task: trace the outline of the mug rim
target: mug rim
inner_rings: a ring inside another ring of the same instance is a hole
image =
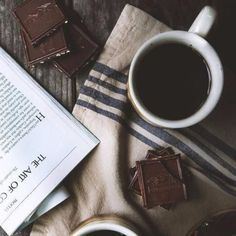
[[[223,69],[222,64],[216,52],[210,44],[203,38],[196,34],[190,32],[173,30],[174,31],[165,32],[155,36],[145,42],[139,49],[136,53],[131,63],[128,79],[128,96],[133,106],[139,115],[145,120],[153,125],[162,127],[167,128],[182,128],[191,126],[199,122],[208,116],[212,111],[215,107],[219,100],[223,89]],[[206,99],[201,107],[194,113],[190,116],[183,119],[177,120],[170,120],[159,117],[147,109],[142,103],[142,102],[136,94],[133,82],[134,80],[134,73],[136,65],[138,61],[145,53],[148,50],[159,45],[166,44],[172,42],[182,44],[192,48],[200,54],[206,62],[208,68],[210,72],[211,80],[211,85],[209,93]]]

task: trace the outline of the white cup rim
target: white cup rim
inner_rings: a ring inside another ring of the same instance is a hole
[[[114,215],[99,215],[90,218],[81,223],[72,233],[71,236],[81,236],[98,231],[103,230],[108,230],[123,234],[129,236],[136,236],[141,235],[141,234],[137,228],[130,222],[118,216]]]
[[[128,84],[128,92],[130,100],[135,109],[139,114],[140,116],[153,125],[168,128],[182,128],[191,126],[199,122],[208,116],[212,111],[215,107],[218,102],[222,92],[223,88],[223,68],[220,60],[217,54],[211,45],[203,38],[196,34],[188,32],[176,30],[162,33],[150,39],[143,44],[137,52],[134,57],[131,64],[129,73]],[[135,68],[139,59],[147,50],[158,45],[164,44],[172,42],[183,44],[193,48],[195,50],[202,56],[208,65],[211,76],[211,86],[209,94],[206,100],[199,110],[190,116],[186,118],[178,120],[170,120],[164,119],[152,113],[144,106],[135,91],[133,80],[134,80],[134,74]]]
[[[80,229],[77,235],[80,236],[99,231],[104,230],[114,231],[115,232],[129,236],[139,236],[130,229],[126,227],[115,223],[109,222],[97,222],[93,224],[89,224]]]

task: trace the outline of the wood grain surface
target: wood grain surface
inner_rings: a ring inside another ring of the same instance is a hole
[[[174,29],[187,30],[202,7],[207,4],[213,4],[219,12],[218,23],[209,37],[209,41],[213,44],[220,55],[224,64],[229,66],[236,73],[235,61],[236,43],[235,29],[236,11],[236,0],[219,1],[215,0],[212,1],[208,0],[131,0],[127,1],[123,0],[63,0],[67,8],[74,9],[82,18],[86,26],[93,37],[101,46],[104,45],[118,18],[124,6],[128,3],[136,6],[144,10],[173,28]],[[16,59],[35,79],[40,84],[62,104],[70,111],[72,110],[81,86],[86,78],[89,68],[81,74],[76,76],[75,80],[70,80],[63,74],[58,71],[49,63],[37,66],[32,69],[28,68],[26,64],[26,60],[19,32],[19,26],[16,22],[11,13],[12,9],[23,1],[21,0],[0,0],[0,45]],[[30,227],[22,232],[14,234],[25,236],[29,234]],[[0,232],[0,236],[6,234]]]

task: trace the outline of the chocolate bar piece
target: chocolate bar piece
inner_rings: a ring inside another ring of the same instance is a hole
[[[31,45],[31,43],[26,34],[22,31],[21,32],[22,37],[25,47],[26,55],[28,63],[30,66],[34,65],[38,63],[42,63],[54,57],[60,56],[70,52],[65,37],[63,28],[62,27],[59,29],[49,37],[45,38],[42,42],[35,47]]]
[[[172,158],[168,158],[167,160],[156,159],[140,161],[136,162],[138,173],[139,184],[144,203],[144,207],[149,208],[160,205],[167,204],[175,203],[187,199],[186,187],[183,181],[183,177],[180,162],[180,155],[176,155]]]
[[[68,26],[68,34],[71,41],[71,53],[62,57],[58,58],[54,60],[54,64],[59,70],[63,72],[69,77],[73,77],[75,73],[79,71],[80,70],[92,60],[94,55],[98,52],[98,45],[89,37],[76,25],[74,23],[70,23]]]
[[[173,155],[174,153],[173,149],[171,147],[167,147],[160,150],[148,150],[148,152],[145,158],[146,159],[152,159],[157,158],[166,157],[170,155]],[[141,195],[141,193],[138,181],[138,175],[137,171],[135,167],[132,168],[135,168],[135,174],[134,172],[133,177],[129,185],[129,189],[133,190],[136,194]]]
[[[159,150],[148,150],[148,152],[145,158],[146,159],[154,159],[159,158],[166,157],[170,156],[171,157],[174,153],[173,149],[170,147],[166,147],[168,148],[163,148]],[[137,166],[130,168],[130,172],[132,179],[129,186],[129,189],[133,190],[135,193],[141,196],[141,192],[138,179],[138,173],[136,167]],[[164,204],[160,206],[168,211],[172,206],[174,204]]]
[[[61,1],[60,3],[62,7],[63,11],[67,17],[69,23],[74,22],[86,35],[90,36],[90,33],[87,28],[85,24],[84,25],[84,20],[82,18],[78,13],[78,12],[72,9],[73,7],[68,5],[70,5],[70,0],[68,1]]]
[[[14,15],[18,20],[23,30],[26,34],[30,41],[32,45],[36,44],[45,37],[48,36],[65,23],[67,23],[67,20],[60,7],[56,0],[27,0],[15,8],[13,12]]]
[[[134,182],[131,188],[136,194],[141,196],[141,193],[139,185],[138,178],[137,181]],[[172,204],[164,204],[159,206],[161,206],[161,207],[167,210],[168,210],[174,205]],[[129,170],[132,170],[130,174],[131,174],[131,178],[132,176],[133,178],[136,171],[136,167],[134,167]]]

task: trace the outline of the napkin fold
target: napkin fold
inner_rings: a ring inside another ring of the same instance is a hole
[[[137,224],[147,235],[183,236],[201,219],[218,211],[236,207],[236,165],[235,161],[236,155],[236,130],[234,108],[235,100],[233,96],[233,91],[227,91],[227,98],[223,99],[213,114],[203,122],[193,127],[179,130],[172,130],[153,127],[138,116],[132,108],[127,98],[127,76],[130,63],[136,51],[145,41],[155,35],[172,29],[141,10],[130,5],[126,5],[104,48],[104,49],[89,75],[80,93],[77,103],[74,108],[73,114],[99,138],[101,142],[97,149],[79,165],[67,179],[66,182],[72,194],[70,199],[38,220],[34,225],[32,231],[31,236],[50,235],[69,235],[78,225],[82,221],[92,216],[100,214],[115,214],[126,218]],[[126,190],[130,180],[128,168],[134,165],[137,160],[143,159],[147,150],[157,148],[161,146],[172,146],[175,151],[181,153],[192,174],[191,183],[189,191],[189,200],[178,204],[169,211],[159,207],[147,210],[142,207],[142,201],[140,197]]]

